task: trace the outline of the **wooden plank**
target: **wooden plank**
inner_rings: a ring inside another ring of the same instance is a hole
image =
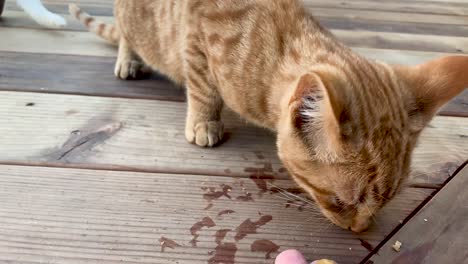
[[[468,186],[468,166],[459,173],[441,190],[430,201],[424,208],[420,210],[417,214],[383,245],[381,249],[371,259],[371,263],[419,263],[423,264],[428,263],[467,263],[468,259],[468,227],[467,223],[468,215],[468,206],[465,204],[468,199],[468,193],[466,190]],[[392,249],[392,245],[397,241],[401,241],[402,245],[400,252],[396,252]]]
[[[2,39],[0,43],[0,51],[28,52],[52,54],[80,55],[97,56],[102,56],[115,57],[117,48],[109,44],[105,41],[95,35],[88,32],[84,32],[57,30],[42,30],[18,28],[10,28],[6,27],[1,29],[0,35]],[[34,42],[34,46],[30,44]]]
[[[106,57],[63,55],[7,52],[0,52],[0,59],[3,63],[0,69],[0,90],[7,91],[39,92],[73,94],[130,98],[155,99],[159,100],[184,101],[185,97],[183,88],[179,88],[164,78],[155,74],[149,80],[123,81],[114,78],[112,71],[115,59]],[[468,90],[447,105],[440,114],[445,115],[468,116]]]
[[[468,37],[456,37],[428,35],[384,32],[360,31],[338,30],[332,30],[336,37],[349,46],[354,47],[360,47],[386,49],[405,50],[430,51],[432,52],[455,53],[468,53]]]
[[[358,262],[369,252],[361,245],[360,238],[374,246],[381,241],[389,232],[433,191],[428,189],[408,188],[385,207],[376,218],[376,223],[369,232],[358,236],[331,225],[310,206],[298,211],[298,204],[287,207],[288,200],[295,200],[280,193],[258,195],[258,189],[251,180],[241,181],[227,177],[138,173],[8,166],[0,166],[0,261],[47,263],[205,263],[214,257],[210,252],[220,255],[225,253],[227,259],[222,263],[271,263],[272,259],[265,259],[266,252],[252,252],[251,247],[255,240],[266,240],[275,243],[281,250],[296,248],[302,251],[309,259],[330,258],[344,264]],[[227,187],[230,199],[224,196],[212,201],[213,206],[206,210],[209,187],[216,191]],[[193,238],[191,231],[196,231],[195,224],[208,216],[213,222],[196,233],[199,235],[195,248],[190,242]],[[238,236],[239,225],[249,220],[253,222],[260,221],[251,233],[243,227]],[[290,180],[275,180],[273,185],[283,187],[294,186]],[[250,193],[254,201],[244,201],[236,198]],[[167,246],[162,253],[160,238],[168,238]],[[170,248],[170,239],[181,246]],[[224,239],[219,230],[228,230]],[[233,250],[222,251],[222,245]],[[273,246],[272,258],[277,254]],[[234,255],[230,261],[229,254]],[[218,247],[216,239],[220,240]]]
[[[433,31],[425,35],[419,34],[418,35],[403,33],[380,32],[363,30],[348,30],[333,29],[332,32],[341,40],[345,43],[351,46],[373,48],[426,51],[452,53],[468,53],[468,38],[465,36],[468,29],[466,26],[463,37],[443,36],[436,35]],[[12,11],[7,18],[0,20],[0,26],[9,27],[16,27],[32,29],[43,29],[31,20],[22,12],[18,12]],[[64,30],[83,31],[87,30],[81,24],[67,15],[64,17],[71,22]],[[97,17],[105,22],[113,22],[113,17]],[[346,21],[340,24],[348,24]],[[65,34],[62,29],[61,33]],[[408,28],[407,24],[404,28]],[[41,36],[47,37],[45,34]],[[11,35],[11,32],[6,33]],[[369,25],[368,21],[366,24]]]
[[[0,42],[0,51],[15,52],[23,52],[53,54],[77,55],[96,56],[116,56],[116,49],[95,35],[88,32],[66,31],[56,30],[52,31],[21,28],[2,28],[0,35],[5,41]],[[377,59],[391,63],[408,64],[415,64],[435,58],[450,54],[451,53],[433,52],[426,52],[406,50],[399,50],[364,48],[355,47],[355,50],[363,55],[373,59]],[[460,47],[456,42],[464,43],[465,39],[459,38],[453,38],[455,47]],[[348,36],[350,33],[342,33]],[[36,43],[36,45],[30,45],[30,43]],[[369,35],[376,34],[368,32]]]
[[[148,79],[143,80],[123,81],[116,78],[113,73],[115,58],[107,57],[81,56],[46,54],[21,53],[11,52],[0,52],[0,61],[2,61],[0,68],[0,90],[64,93],[87,95],[110,96],[132,98],[140,98],[164,100],[179,101],[185,101],[184,89],[176,86],[166,79],[155,74]]]
[[[0,144],[3,150],[0,154],[0,163],[44,164],[58,166],[76,166],[90,168],[105,168],[161,172],[217,175],[249,177],[255,169],[278,178],[288,177],[277,157],[274,136],[268,132],[248,125],[229,112],[226,113],[225,122],[228,140],[216,149],[204,149],[188,144],[184,137],[185,103],[131,99],[10,92],[0,92],[0,113],[9,113],[0,119]],[[453,117],[436,117],[429,128],[425,130],[413,158],[415,172],[409,184],[423,184],[436,185],[441,183],[468,157],[468,119]]]
[[[468,19],[463,16],[442,15],[428,14],[411,14],[399,12],[375,11],[329,8],[314,7],[308,9],[312,14],[321,17],[344,17],[348,18],[365,20],[369,20],[369,24],[370,22],[375,20],[380,21],[395,21],[413,23],[429,23],[453,25],[468,25]]]
[[[306,6],[311,8],[322,7],[340,9],[351,9],[371,11],[384,11],[408,13],[436,14],[458,16],[468,16],[468,5],[466,3],[439,3],[435,2],[431,3],[426,3],[418,1],[381,1],[369,0],[365,1],[361,0],[346,1],[338,0],[303,0]]]
[[[467,37],[468,26],[458,25],[449,25],[429,23],[412,23],[396,21],[381,21],[375,20],[371,21],[367,20],[362,20],[358,18],[340,17],[324,17],[319,14],[314,14],[321,23],[326,27],[332,29],[352,30],[363,31],[386,32],[432,35],[441,36],[448,36]]]
[[[468,32],[468,26],[458,25],[449,25],[429,23],[412,23],[410,27],[408,23],[393,21],[374,21],[370,24],[368,20],[362,20],[354,18],[338,17],[323,17],[319,14],[315,14],[321,23],[325,26],[331,29],[333,29],[367,31],[382,32],[393,32],[417,34],[444,36],[451,36],[466,37],[466,32]],[[45,29],[33,21],[22,11],[9,10],[7,14],[3,16],[0,22],[0,26],[5,27],[18,27],[38,29]],[[83,31],[87,31],[78,21],[67,14],[62,14],[68,22],[68,24],[65,28],[66,30]],[[103,21],[110,23],[114,21],[113,17],[109,16],[94,16]],[[96,13],[93,8],[86,10],[94,15]]]

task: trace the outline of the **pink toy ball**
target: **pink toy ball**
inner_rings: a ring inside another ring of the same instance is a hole
[[[276,261],[275,259],[275,264],[308,264],[308,263],[304,257],[299,251],[295,250],[286,250],[277,256]],[[314,261],[309,264],[338,264],[335,262],[330,260],[322,259],[324,260],[320,260]]]

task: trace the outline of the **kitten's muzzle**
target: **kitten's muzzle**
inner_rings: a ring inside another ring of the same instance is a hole
[[[368,230],[370,225],[370,222],[368,218],[367,219],[359,218],[354,218],[352,224],[349,229],[353,232],[356,233],[362,233]]]

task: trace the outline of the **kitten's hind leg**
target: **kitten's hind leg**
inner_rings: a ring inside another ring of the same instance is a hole
[[[187,90],[188,108],[185,134],[188,141],[202,147],[212,147],[219,143],[222,139],[224,134],[224,127],[221,118],[221,113],[223,105],[222,99],[215,85],[210,81],[206,59],[199,50],[195,51],[188,50],[186,54],[186,62],[185,73]],[[197,49],[193,47],[191,49]]]
[[[122,37],[119,44],[118,56],[114,71],[115,76],[119,78],[124,80],[129,79],[138,79],[141,75],[145,75],[151,72],[148,66],[146,66],[140,58],[133,52],[129,46],[127,41]]]

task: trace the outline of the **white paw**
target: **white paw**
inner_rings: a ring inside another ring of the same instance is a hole
[[[53,28],[62,28],[66,26],[67,24],[66,20],[62,17],[58,15],[54,14],[51,14],[46,17],[43,17],[36,19],[36,22],[46,27]]]
[[[120,61],[118,60],[115,66],[114,74],[117,77],[124,80],[133,78],[133,79],[137,78],[138,74],[142,69],[144,65],[139,61],[135,60],[125,61]]]
[[[202,122],[198,123],[194,126],[191,125],[187,125],[185,135],[186,133],[186,139],[191,143],[193,143],[201,147],[213,147],[222,140],[224,133],[224,124],[220,121],[209,121],[207,122]]]
[[[58,15],[55,15],[50,17],[49,22],[50,27],[61,28],[65,27],[67,24],[66,20],[62,17]]]

